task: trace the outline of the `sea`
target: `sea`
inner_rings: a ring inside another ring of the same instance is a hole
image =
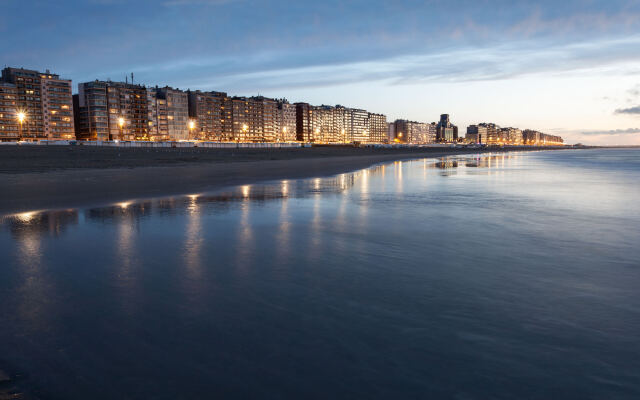
[[[126,201],[92,207],[27,212],[0,217],[0,367],[21,392],[38,399],[640,399],[640,149],[589,149],[468,155],[387,163],[335,176],[268,182],[176,197]]]

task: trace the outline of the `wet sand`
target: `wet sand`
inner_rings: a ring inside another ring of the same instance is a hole
[[[0,146],[0,214],[5,214],[57,208],[72,208],[90,205],[100,205],[145,198],[207,192],[226,187],[282,179],[295,179],[333,175],[365,168],[378,163],[420,158],[428,158],[452,155],[531,150],[522,148],[482,149],[427,148],[419,149],[364,149],[349,147],[320,147],[296,149],[133,149],[58,146]]]

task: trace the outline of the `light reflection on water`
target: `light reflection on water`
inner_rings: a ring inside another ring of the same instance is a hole
[[[223,191],[141,201],[131,200],[105,207],[29,212],[0,219],[0,366],[29,374],[29,384],[56,398],[201,398],[205,397],[384,398],[428,397],[493,398],[635,398],[640,394],[640,297],[637,293],[640,226],[640,186],[640,152],[631,150],[598,150],[581,152],[522,153],[455,157],[436,160],[400,161],[333,177],[240,186]]]

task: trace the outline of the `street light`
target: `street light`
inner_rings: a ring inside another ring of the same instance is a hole
[[[242,129],[243,134],[243,138],[246,142],[246,135],[248,130],[248,126],[245,124],[243,124]]]
[[[191,139],[193,139],[193,131],[195,128],[195,122],[194,120],[190,120],[189,123],[190,140]]]
[[[20,111],[17,113],[17,117],[19,124],[19,141],[22,141],[23,131],[23,122],[24,122],[26,118],[26,114],[22,111]]]
[[[118,122],[120,133],[120,137],[119,139],[123,140],[123,128],[125,124],[125,119],[122,117],[121,116],[118,120]]]

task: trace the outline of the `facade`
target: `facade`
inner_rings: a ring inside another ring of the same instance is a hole
[[[149,130],[149,136],[151,141],[169,141],[170,139],[169,135],[167,102],[166,99],[160,98],[158,97],[156,88],[147,88],[147,110]]]
[[[541,143],[541,138],[543,134],[540,132],[532,130],[524,130],[523,133],[523,144],[528,145],[535,145],[539,143]]]
[[[60,79],[59,75],[47,71],[43,73],[38,71],[7,67],[2,70],[2,76],[0,80],[3,84],[3,90],[4,96],[15,96],[15,110],[12,115],[17,119],[18,112],[25,114],[24,122],[18,127],[22,140],[71,140],[75,138],[72,91],[72,85],[70,80]],[[14,137],[8,129],[4,134],[0,133],[6,140]],[[7,121],[4,115],[0,120]],[[12,127],[8,123],[2,126]],[[9,115],[10,111],[2,113]]]
[[[437,126],[435,123],[423,123],[414,121],[402,120],[396,120],[394,124],[395,124],[396,141],[398,142],[410,144],[428,144],[436,142]]]
[[[254,104],[258,119],[257,123],[261,125],[262,134],[257,141],[264,142],[275,142],[280,136],[280,131],[278,113],[278,103],[276,100],[259,96],[261,97],[252,97],[251,100]]]
[[[277,101],[277,118],[278,136],[277,141],[286,142],[292,142],[296,140],[296,106],[283,99]]]
[[[76,140],[75,133],[72,94],[72,85],[71,80],[60,79],[57,75],[47,74],[41,74],[41,92],[43,112],[43,118],[44,134],[48,140]]]
[[[487,144],[487,135],[488,129],[486,126],[478,125],[471,125],[467,127],[466,138],[467,142],[471,143],[480,144]]]
[[[481,123],[477,126],[484,131],[486,130],[486,140],[481,142],[481,143],[489,145],[495,145],[500,144],[502,139],[501,132],[501,128],[497,125],[493,123]]]
[[[189,92],[189,116],[194,121],[196,133],[193,137],[198,140],[211,141],[225,141],[230,139],[231,135],[227,130],[231,130],[230,122],[230,114],[228,120],[225,111],[225,106],[230,101],[226,93],[222,92]]]
[[[230,102],[231,106],[231,122],[232,130],[231,134],[233,140],[241,142],[260,142],[264,141],[264,129],[263,120],[264,104],[261,98],[233,97]]]
[[[79,84],[78,89],[77,101],[74,101],[74,111],[76,115],[76,135],[79,140],[98,140],[100,141],[111,140],[110,134],[108,113],[107,100],[107,82],[96,81]]]
[[[119,82],[103,81],[94,81],[78,84],[78,139],[85,140],[151,140],[150,135],[154,130],[149,127],[148,95],[145,86]]]
[[[382,114],[369,113],[369,142],[376,143],[388,143],[387,132],[387,125],[386,116]]]
[[[351,126],[352,110],[345,107],[341,105],[337,105],[333,108],[334,134],[337,142],[342,143],[348,143],[351,136]]]
[[[438,142],[452,143],[458,141],[458,128],[450,122],[448,114],[442,114],[439,122],[437,125],[437,133],[436,138]]]
[[[514,145],[521,145],[523,141],[523,137],[521,129],[514,128],[508,127],[510,128],[502,128],[502,136],[505,144]]]
[[[562,137],[554,135],[543,134],[542,139],[542,145],[549,146],[560,146],[564,145],[564,141],[563,141]]]
[[[523,145],[538,145],[547,146],[564,145],[563,137],[551,135],[545,134],[541,132],[533,130],[525,130],[522,132],[523,138]]]
[[[186,92],[168,87],[157,89],[157,97],[166,101],[166,113],[168,136],[169,140],[175,141],[182,140],[190,140],[195,138],[191,136],[196,134],[195,129],[195,123],[192,129],[190,125],[189,114],[188,95]]]
[[[296,140],[306,142],[311,142],[313,138],[312,127],[312,119],[311,106],[307,103],[295,103],[296,109]]]
[[[391,123],[387,123],[387,138],[388,142],[393,142],[396,137],[396,129],[395,131],[396,126],[395,122],[389,122]]]
[[[360,143],[365,143],[369,142],[369,114],[366,110],[358,109],[350,109],[350,133],[349,142]]]
[[[0,141],[16,141],[20,140],[20,128],[17,113],[17,90],[14,84],[0,82]]]

